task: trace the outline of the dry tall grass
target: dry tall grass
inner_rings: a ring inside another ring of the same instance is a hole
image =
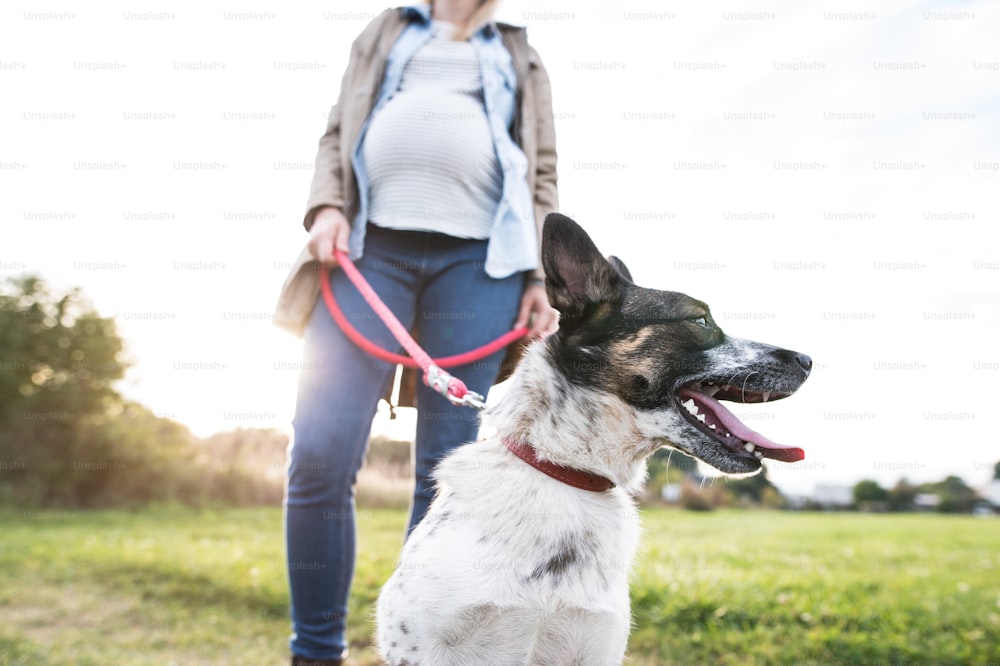
[[[408,507],[413,488],[411,449],[411,442],[396,440],[378,436],[371,438],[364,466],[359,474],[356,487],[356,500],[358,505],[368,508],[391,508],[404,509]]]

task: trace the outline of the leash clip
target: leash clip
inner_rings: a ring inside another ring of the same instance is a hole
[[[427,386],[447,399],[455,406],[466,406],[481,410],[485,408],[485,398],[477,392],[467,389],[462,382],[438,366],[431,364],[427,369],[424,376],[424,381]]]
[[[484,396],[472,390],[468,390],[465,395],[460,398],[454,396],[450,394],[446,396],[453,405],[470,407],[479,410],[483,410],[486,405]]]

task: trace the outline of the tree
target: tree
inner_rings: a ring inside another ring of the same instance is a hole
[[[123,346],[113,319],[101,317],[76,289],[57,295],[37,276],[5,279],[0,285],[0,461],[6,463],[0,477],[0,497],[9,496],[24,501],[45,503],[51,500],[50,493],[70,483],[74,472],[75,448],[81,428],[103,418],[105,413],[121,404],[121,397],[112,385],[123,377],[128,365],[123,356]]]
[[[649,482],[648,487],[658,492],[661,487],[668,483],[677,483],[696,472],[698,464],[697,460],[677,450],[670,448],[661,448],[648,459],[647,464]]]
[[[912,485],[904,478],[899,480],[893,488],[888,493],[888,504],[891,511],[908,511],[913,509],[913,502],[918,492],[917,487]]]
[[[768,465],[763,465],[760,473],[752,476],[734,479],[726,479],[725,489],[733,496],[735,503],[750,503],[756,505],[763,505],[773,508],[780,508],[786,504],[783,497],[768,477]]]
[[[243,430],[216,436],[199,443],[184,425],[158,416],[144,406],[124,399],[114,387],[129,366],[113,319],[101,317],[76,289],[58,295],[35,276],[0,281],[0,503],[74,507],[139,505],[154,502],[253,504],[280,502],[286,436],[271,431]]]
[[[926,484],[920,488],[925,491],[937,494],[941,500],[937,509],[940,513],[970,513],[978,498],[976,492],[965,483],[959,476],[948,476],[942,481],[932,484]]]
[[[853,498],[856,505],[861,508],[871,508],[887,501],[889,493],[874,480],[863,480],[854,485],[853,492]]]

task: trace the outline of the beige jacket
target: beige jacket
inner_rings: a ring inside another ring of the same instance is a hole
[[[342,79],[338,100],[330,111],[326,132],[320,139],[304,225],[308,231],[317,211],[326,205],[340,208],[351,221],[357,212],[359,196],[351,162],[351,151],[366,120],[374,107],[390,51],[406,25],[406,20],[399,9],[388,9],[373,20],[354,41],[348,66]],[[503,42],[511,56],[517,76],[517,104],[512,136],[528,159],[527,181],[533,198],[538,240],[540,246],[542,222],[547,214],[558,209],[555,131],[549,78],[536,51],[528,44],[524,28],[497,23]],[[301,338],[319,292],[319,266],[305,246],[284,284],[273,320],[276,325]],[[534,277],[544,277],[540,266],[534,273]]]

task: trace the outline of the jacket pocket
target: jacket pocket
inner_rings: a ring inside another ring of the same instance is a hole
[[[307,244],[300,253],[292,267],[282,287],[272,320],[273,324],[297,337],[301,338],[308,322],[320,291],[320,277],[319,262],[312,257]]]

